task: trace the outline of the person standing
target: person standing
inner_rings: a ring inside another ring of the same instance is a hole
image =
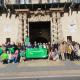
[[[60,54],[63,61],[65,60],[65,56],[64,55],[66,51],[65,49],[66,49],[65,41],[64,41],[60,44],[59,48],[60,50]]]
[[[67,50],[68,58],[68,59],[72,60],[72,52],[73,54],[72,50],[73,52],[73,47],[71,43],[69,43],[68,46]]]

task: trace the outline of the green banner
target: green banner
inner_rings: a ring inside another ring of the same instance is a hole
[[[47,58],[48,57],[47,50],[48,49],[42,48],[30,48],[26,50],[26,58]]]

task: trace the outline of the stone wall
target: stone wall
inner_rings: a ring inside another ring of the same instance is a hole
[[[58,33],[61,33],[57,31],[59,31],[58,27],[60,26],[58,25],[60,22],[59,23],[60,15],[61,14],[53,12],[51,17],[48,13],[47,16],[44,11],[43,13],[45,14],[43,15],[38,14],[37,16],[33,15],[30,16],[32,17],[27,19],[27,14],[19,14],[19,17],[16,18],[14,14],[13,16],[12,14],[11,19],[8,15],[6,18],[6,14],[2,14],[1,18],[2,20],[0,23],[0,31],[1,29],[0,38],[0,42],[2,43],[6,42],[6,38],[11,38],[11,42],[22,42],[20,43],[24,42],[22,41],[24,37],[25,39],[26,35],[29,35],[29,22],[44,21],[50,21],[51,24],[50,29],[51,39],[51,43],[56,42],[54,41],[58,41],[59,38],[60,40]],[[24,23],[22,23],[22,18],[24,21]],[[57,16],[58,18],[57,22],[56,23]]]
[[[0,44],[2,44],[6,42],[6,38],[11,38],[11,41],[14,42],[21,42],[22,44],[22,39],[25,38],[26,35],[29,35],[29,22],[34,21],[32,22],[39,21],[50,21],[51,23],[50,29],[52,30],[50,30],[51,34],[51,43],[53,43],[57,41],[61,41],[63,40],[67,41],[67,36],[72,36],[72,40],[80,43],[80,36],[79,38],[80,30],[80,19],[79,21],[80,17],[80,12],[77,13],[75,10],[72,14],[64,13],[65,14],[61,17],[59,12],[55,13],[57,12],[53,12],[52,15],[46,14],[44,15],[44,14],[45,12],[40,13],[43,14],[43,15],[37,14],[39,15],[34,16],[36,15],[31,15],[31,16],[30,18],[26,18],[28,17],[26,13],[24,15],[20,14],[19,13],[19,17],[15,17],[15,15],[12,15],[10,18],[9,15],[7,17],[6,14],[2,14],[2,16],[0,16]],[[24,21],[24,25],[22,25],[22,17]],[[35,14],[37,13],[36,11]],[[23,34],[24,32],[24,36]]]
[[[2,44],[6,42],[6,38],[11,38],[12,43],[13,42],[17,42],[18,38],[18,31],[19,23],[19,19],[14,17],[16,16],[14,15],[13,14],[11,18],[10,19],[8,15],[6,18],[6,14],[2,14],[2,16],[0,16],[0,44]]]
[[[61,18],[62,30],[65,42],[67,40],[67,36],[72,36],[72,40],[80,43],[80,35],[79,37],[80,31],[80,11],[77,13],[75,10],[72,14],[64,13],[64,16]]]

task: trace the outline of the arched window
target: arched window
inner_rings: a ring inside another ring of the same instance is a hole
[[[47,0],[47,3],[50,3],[50,0]]]
[[[80,3],[80,0],[78,0],[78,3]]]
[[[72,2],[72,0],[67,0],[67,2]]]
[[[0,1],[0,7],[1,5],[1,0]]]
[[[20,4],[24,4],[24,0],[20,0]]]
[[[42,2],[42,0],[39,0],[40,5]]]
[[[20,4],[20,0],[16,0],[16,4]]]
[[[52,3],[59,3],[61,1],[59,0],[52,0]]]
[[[29,4],[32,4],[32,0],[29,0]]]
[[[47,0],[48,3],[52,3],[52,0]]]
[[[72,2],[76,3],[80,3],[80,0],[72,0]]]
[[[0,6],[4,4],[4,0],[0,0]]]

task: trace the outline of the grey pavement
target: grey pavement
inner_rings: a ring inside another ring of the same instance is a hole
[[[80,70],[80,65],[77,65],[72,62],[72,61],[64,61],[64,63],[63,63],[64,65],[53,66],[55,65],[47,66],[48,64],[44,66],[37,66],[37,63],[35,67],[32,66],[27,66],[27,64],[26,63],[24,63],[20,65],[25,65],[21,67],[19,67],[19,65],[20,63],[16,63],[16,64],[7,64],[7,65],[4,64],[5,67],[2,67],[0,68],[0,73],[7,73],[7,72],[37,72],[37,71],[56,71],[56,70]],[[46,64],[43,62],[43,64]],[[60,63],[57,63],[60,64]],[[33,61],[34,62],[34,61]],[[37,62],[38,62],[38,61]],[[53,64],[53,63],[52,64]],[[26,65],[26,66],[25,66]]]
[[[43,80],[43,78],[39,78],[40,77],[43,76],[41,77],[45,76],[44,80],[48,80],[49,77],[49,80],[64,80],[70,79],[71,80],[75,80],[76,76],[77,78],[77,80],[80,80],[80,61],[77,61],[77,62],[66,60],[68,61],[58,61],[60,62],[56,61],[58,62],[53,61],[43,60],[36,60],[36,61],[34,60],[32,61],[28,61],[25,63],[10,64],[5,65],[7,64],[2,65],[4,64],[0,64],[0,80],[4,80],[2,78],[6,79],[5,78],[7,79],[5,80],[9,80],[10,76],[11,77],[15,77],[13,78],[10,80],[27,80],[25,79],[31,80]],[[53,76],[57,76],[60,75],[62,76],[59,76],[59,78],[59,79],[58,78],[58,77],[53,77]],[[17,78],[18,79],[14,78],[17,77],[21,77],[21,79]],[[37,78],[33,79],[35,78],[30,78],[31,77],[38,77],[38,78]],[[22,77],[28,77],[26,78],[22,79],[24,78]],[[65,75],[65,78],[66,79],[62,79],[63,78],[64,78]],[[66,77],[67,74],[68,77]],[[69,77],[72,76],[74,77]],[[27,78],[29,77],[29,79]]]

